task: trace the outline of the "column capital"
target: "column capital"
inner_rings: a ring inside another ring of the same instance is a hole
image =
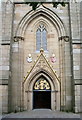
[[[24,37],[18,36],[14,36],[14,42],[19,42],[17,41],[23,40],[24,42]]]
[[[64,40],[66,42],[70,41],[69,40],[69,36],[63,36],[59,37],[59,40]]]

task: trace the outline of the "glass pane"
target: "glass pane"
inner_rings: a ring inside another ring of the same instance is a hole
[[[47,50],[47,33],[45,28],[42,32],[42,46],[44,50]]]
[[[38,50],[39,51],[41,47],[41,32],[39,28],[36,33],[36,50]]]

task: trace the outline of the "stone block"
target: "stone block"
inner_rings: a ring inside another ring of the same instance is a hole
[[[9,78],[9,71],[7,70],[2,70],[0,77],[0,78],[7,79]]]
[[[80,71],[78,70],[74,70],[74,79],[81,79]]]
[[[0,99],[0,103],[2,103],[2,108],[0,108],[0,110],[1,110],[5,113],[9,112],[8,111],[8,86],[6,85],[0,85],[0,92],[1,90],[0,94],[2,97],[2,99]]]
[[[80,49],[81,47],[80,43],[78,46],[78,44],[74,44],[73,47],[73,49]]]
[[[73,54],[73,61],[80,61],[80,54]]]
[[[78,66],[76,65],[80,66],[81,62],[80,64],[80,61],[74,61],[73,64],[74,66]]]
[[[0,70],[9,70],[9,66],[0,66]]]
[[[81,52],[81,50],[79,49],[73,49],[73,53],[76,53],[80,54]]]
[[[80,69],[80,65],[76,65],[78,66],[74,66],[73,69],[74,70],[75,70],[79,71]]]

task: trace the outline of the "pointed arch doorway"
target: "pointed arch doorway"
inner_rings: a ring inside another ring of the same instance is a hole
[[[24,104],[25,110],[40,109],[47,109],[56,110],[60,110],[60,85],[58,81],[54,76],[52,77],[50,73],[49,75],[47,70],[47,73],[45,70],[41,70],[36,73],[38,74],[34,73],[33,73],[31,81],[29,78],[25,83],[24,86],[25,93],[24,91]],[[28,83],[29,80],[29,85]]]
[[[46,78],[42,77],[41,77],[34,83],[33,90],[33,109],[39,109],[43,108],[47,109],[51,109],[51,87],[49,83]]]

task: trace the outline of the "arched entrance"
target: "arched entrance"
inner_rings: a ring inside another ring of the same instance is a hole
[[[33,89],[33,109],[42,108],[46,108],[51,109],[51,87],[49,83],[46,79],[47,78],[41,77],[35,82]]]
[[[59,82],[52,73],[52,77],[53,76],[52,78],[50,72],[48,75],[48,71],[46,72],[47,71],[40,69],[42,70],[40,70],[35,73],[31,74],[32,78],[27,79],[24,85],[24,106],[25,110],[40,109],[42,108],[54,110],[60,110],[60,86]]]

